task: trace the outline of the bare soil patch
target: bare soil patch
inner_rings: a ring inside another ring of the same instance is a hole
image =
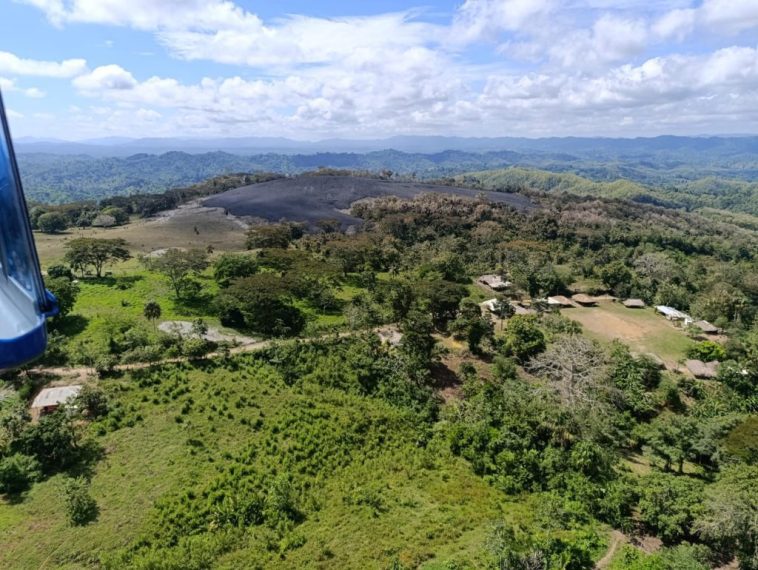
[[[595,307],[579,307],[564,311],[564,315],[580,323],[588,335],[602,341],[611,341],[617,339],[630,346],[635,352],[655,354],[661,358],[669,369],[676,368],[678,360],[684,357],[686,349],[692,342],[684,333],[664,318],[655,314],[652,309],[629,309],[618,303],[603,301]]]

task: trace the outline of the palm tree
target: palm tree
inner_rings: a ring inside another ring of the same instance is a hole
[[[155,301],[150,301],[146,302],[143,311],[143,315],[149,320],[153,322],[154,328],[156,328],[156,322],[161,316],[162,311],[160,305]]]

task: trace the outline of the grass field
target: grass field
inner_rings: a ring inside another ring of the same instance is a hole
[[[493,523],[503,519],[529,520],[529,508],[510,502],[471,472],[467,464],[438,445],[420,448],[406,413],[381,401],[314,386],[287,387],[271,367],[244,358],[242,369],[233,372],[217,366],[205,371],[185,365],[167,365],[153,376],[159,382],[143,387],[131,376],[101,383],[126,413],[121,428],[94,437],[106,455],[94,468],[91,490],[101,510],[98,519],[87,527],[71,528],[64,519],[59,475],[38,484],[20,504],[0,503],[0,568],[95,568],[99,556],[130,545],[155,521],[154,501],[174,498],[190,489],[199,493],[233,465],[246,450],[257,450],[255,468],[266,474],[287,470],[309,483],[298,496],[305,520],[269,546],[271,532],[256,526],[244,533],[236,547],[217,558],[218,568],[387,568],[396,560],[410,567],[442,568],[441,563],[458,559],[477,560]],[[309,467],[323,461],[327,467],[311,472]]]
[[[681,331],[663,317],[656,314],[652,308],[636,309],[628,309],[619,303],[603,301],[595,307],[579,307],[562,310],[562,314],[580,323],[583,327],[585,334],[597,340],[607,342],[617,339],[629,345],[632,350],[641,353],[652,353],[658,355],[670,367],[674,367],[678,361],[684,358],[687,348],[694,343]]]
[[[64,255],[66,241],[79,237],[91,237],[113,239],[119,238],[124,239],[133,255],[144,254],[158,249],[176,247],[188,248],[197,247],[205,249],[209,245],[219,251],[245,250],[245,229],[235,218],[225,216],[221,210],[188,206],[184,206],[161,217],[146,219],[133,218],[130,224],[112,228],[92,228],[80,229],[72,228],[61,234],[45,234],[41,232],[35,232],[34,237],[42,266],[46,268],[49,264],[60,262]]]

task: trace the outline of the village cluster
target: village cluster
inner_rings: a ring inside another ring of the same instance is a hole
[[[513,284],[497,274],[484,274],[477,279],[477,284],[486,290],[501,294],[479,304],[484,312],[498,319],[507,314],[522,315],[536,314],[546,310],[559,311],[565,309],[576,309],[596,307],[601,303],[620,303],[626,308],[632,310],[643,310],[648,307],[644,300],[636,298],[621,300],[612,295],[593,296],[583,293],[577,293],[570,296],[555,295],[540,299],[507,298]],[[655,305],[655,312],[683,331],[687,330],[711,339],[718,339],[724,332],[706,320],[696,320],[687,313],[666,305]],[[697,379],[711,379],[717,376],[719,362],[715,361],[706,362],[695,359],[686,359],[677,370],[682,371],[686,370]],[[666,363],[658,356],[652,352],[645,355],[665,369]],[[508,304],[511,310],[503,310],[503,304]]]

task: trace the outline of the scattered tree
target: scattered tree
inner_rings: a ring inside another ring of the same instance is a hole
[[[46,279],[46,286],[56,298],[58,302],[59,313],[56,318],[56,322],[67,316],[73,308],[75,304],[80,291],[79,285],[66,277]]]
[[[75,271],[81,271],[82,277],[90,266],[94,268],[97,277],[101,277],[103,268],[106,263],[117,261],[125,261],[131,257],[124,239],[76,238],[67,242],[65,246],[66,250],[64,258]]]
[[[544,350],[546,345],[545,336],[537,324],[537,319],[531,315],[516,315],[509,320],[505,330],[504,341],[504,349],[506,356],[512,356],[522,362],[539,353]]]
[[[64,231],[68,226],[68,220],[66,216],[59,212],[50,212],[40,215],[37,219],[37,226],[39,230],[45,233],[58,233]]]
[[[145,318],[152,322],[155,329],[157,321],[161,317],[162,311],[161,307],[159,303],[153,300],[152,300],[145,303],[143,310],[143,314]]]
[[[80,476],[79,478],[67,478],[63,484],[63,493],[65,504],[65,510],[69,523],[73,526],[83,526],[93,521],[97,518],[99,510],[96,502],[89,492],[89,482]]]
[[[158,272],[167,277],[177,299],[194,297],[198,292],[198,283],[191,278],[208,267],[208,257],[206,251],[199,249],[179,250],[181,249],[172,248],[165,251],[162,255],[152,258],[143,258],[145,265],[150,269]]]
[[[597,344],[583,336],[577,335],[562,335],[550,344],[544,352],[536,356],[529,362],[528,367],[531,372],[550,381],[550,385],[556,392],[563,403],[571,407],[580,406],[589,406],[608,399],[609,387],[607,380],[605,356]]]

